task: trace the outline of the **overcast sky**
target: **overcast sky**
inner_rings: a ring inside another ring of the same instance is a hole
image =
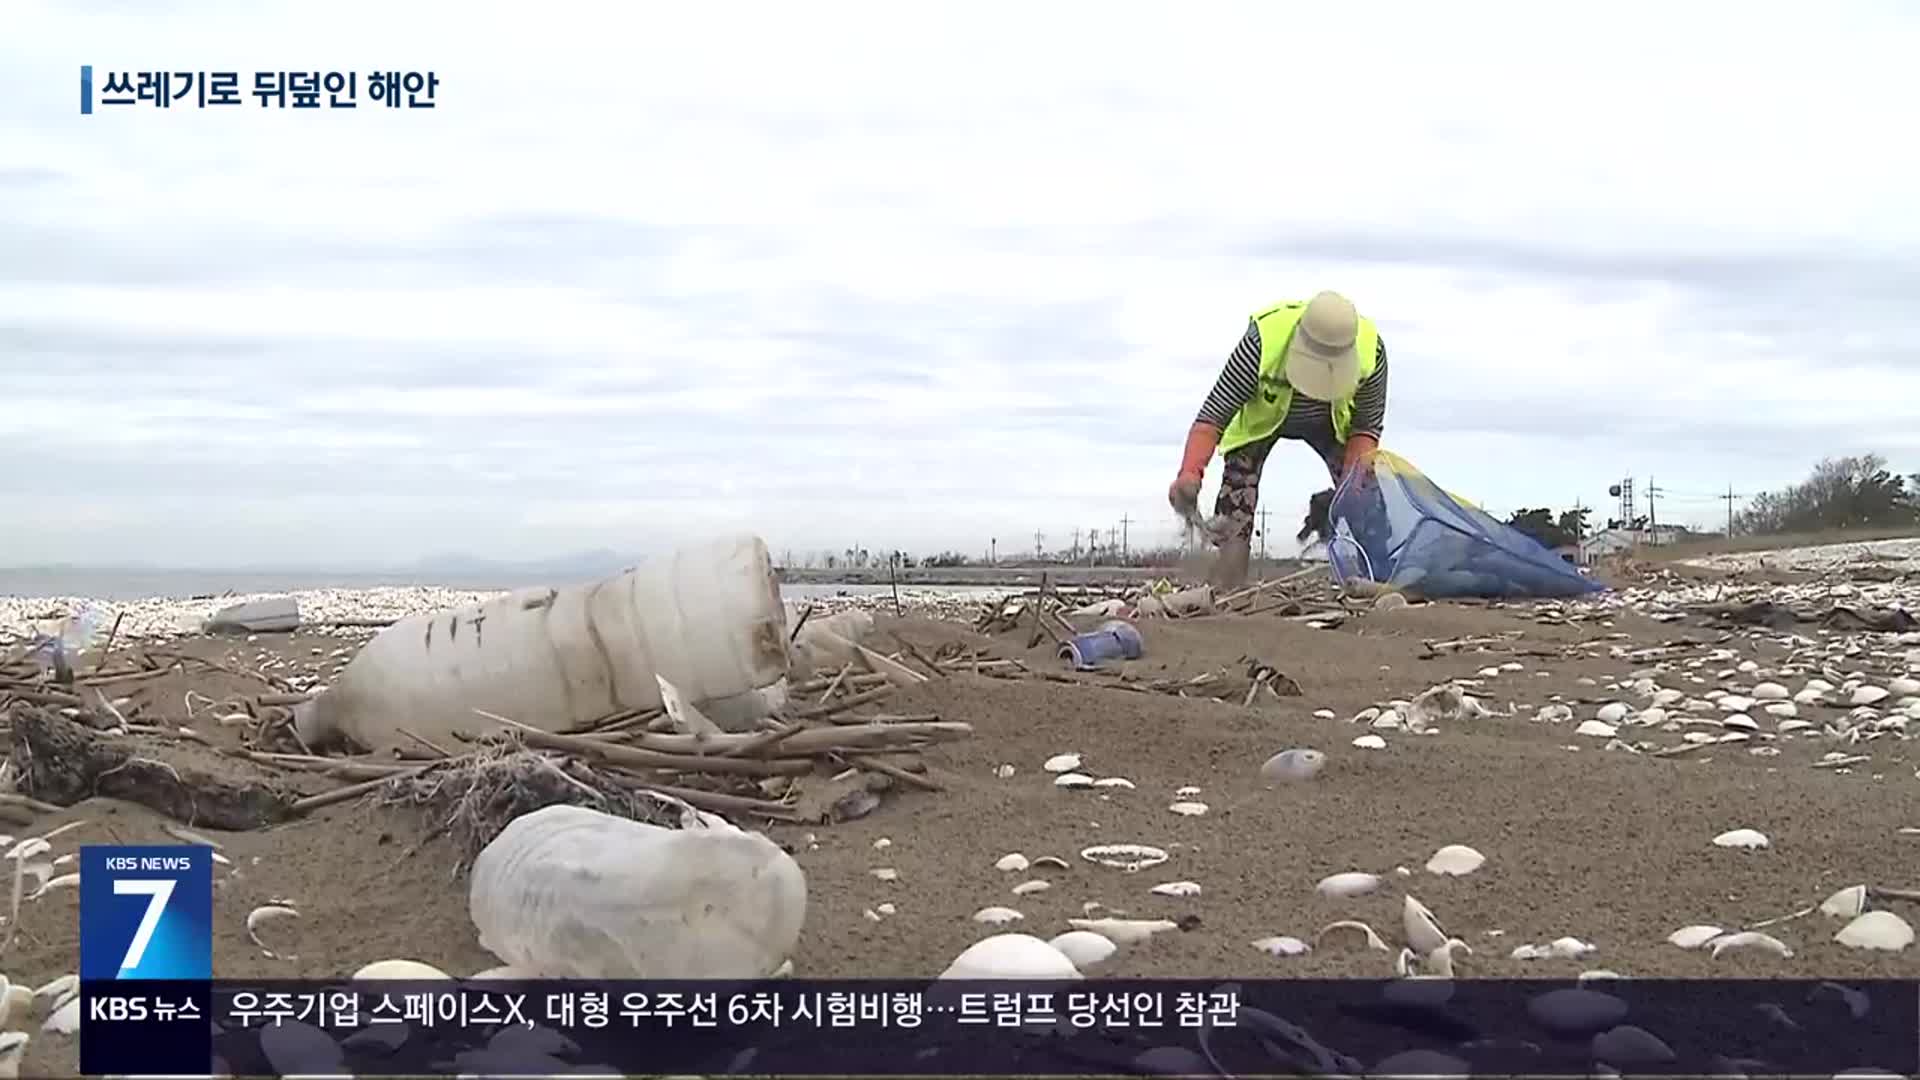
[[[1659,516],[1712,524],[1726,513],[1713,494],[1791,484],[1822,455],[1873,451],[1920,471],[1919,7],[1910,3],[1472,3],[724,3],[6,2],[0,23],[0,563],[147,561],[178,565],[398,563],[445,550],[526,559],[599,546],[637,553],[714,530],[753,529],[781,548],[1027,549],[1128,520],[1135,545],[1174,535],[1164,495],[1195,412],[1253,309],[1332,287],[1379,322],[1393,361],[1386,446],[1491,509],[1608,502],[1606,485],[1628,474],[1670,490]],[[432,70],[441,80],[434,110],[99,107],[79,114],[79,65],[109,71]],[[1273,457],[1261,498],[1288,537],[1325,474],[1309,450],[1287,445]]]

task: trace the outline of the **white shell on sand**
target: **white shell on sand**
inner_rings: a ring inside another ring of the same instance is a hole
[[[990,906],[977,911],[972,917],[974,921],[991,925],[1001,925],[1021,920],[1025,917],[1019,911],[1003,906]]]
[[[1259,771],[1265,780],[1282,782],[1309,779],[1321,771],[1326,761],[1325,753],[1306,748],[1295,748],[1278,752],[1264,762]]]
[[[1315,944],[1319,944],[1332,932],[1342,930],[1355,931],[1363,935],[1363,939],[1367,948],[1385,952],[1392,952],[1391,948],[1369,924],[1355,920],[1338,920],[1321,928],[1315,935]]]
[[[1049,940],[1048,944],[1063,954],[1083,973],[1110,958],[1117,950],[1117,946],[1111,939],[1088,930],[1070,930]]]
[[[1123,777],[1109,777],[1096,780],[1092,786],[1098,788],[1121,789],[1133,789],[1137,786],[1131,781]]]
[[[1024,896],[1046,891],[1051,888],[1051,883],[1041,879],[1032,879],[1021,883],[1013,887],[1011,891],[1016,896]]]
[[[1915,936],[1912,926],[1901,916],[1890,911],[1877,910],[1863,913],[1852,920],[1835,935],[1835,941],[1847,947],[1898,952],[1913,944]]]
[[[1473,872],[1485,864],[1485,856],[1473,848],[1463,845],[1448,845],[1439,849],[1426,863],[1426,869],[1431,873],[1450,876],[1462,876]]]
[[[1721,927],[1703,924],[1697,924],[1680,928],[1672,933],[1667,939],[1669,943],[1683,949],[1698,949],[1726,933]]]
[[[1862,914],[1865,909],[1868,897],[1868,888],[1864,885],[1855,885],[1839,889],[1820,904],[1819,910],[1830,917],[1851,919]]]
[[[1595,718],[1602,723],[1609,725],[1616,725],[1624,721],[1630,713],[1630,709],[1625,703],[1614,702],[1603,706],[1598,711]]]
[[[1079,768],[1082,763],[1081,755],[1074,753],[1064,753],[1049,758],[1043,764],[1043,770],[1052,773],[1064,773],[1073,771]]]
[[[450,975],[431,965],[422,962],[404,959],[390,959],[373,962],[364,966],[350,977],[355,980],[408,980],[425,981],[451,979]]]
[[[1091,788],[1094,784],[1094,777],[1079,773],[1063,773],[1056,777],[1054,784],[1062,788]]]
[[[1791,691],[1786,687],[1778,683],[1770,682],[1762,682],[1753,687],[1752,696],[1757,701],[1785,701],[1791,697]]]
[[[1323,879],[1315,885],[1315,891],[1324,897],[1333,898],[1350,898],[1369,894],[1377,890],[1381,884],[1381,878],[1374,874],[1354,871],[1333,874]]]
[[[1782,958],[1793,957],[1793,951],[1782,941],[1766,933],[1755,931],[1743,931],[1722,936],[1713,940],[1710,944],[1712,955],[1716,957],[1727,951],[1747,949],[1766,952]]]
[[[1366,734],[1353,739],[1351,745],[1357,748],[1373,750],[1384,750],[1388,745],[1382,737],[1372,734]]]
[[[1854,690],[1851,696],[1851,704],[1857,706],[1869,706],[1877,704],[1890,696],[1890,692],[1884,688],[1872,686],[1861,686]]]
[[[1286,935],[1280,935],[1260,939],[1251,943],[1253,947],[1276,957],[1286,957],[1303,955],[1311,951],[1311,946],[1298,938]]]
[[[1175,897],[1190,897],[1200,895],[1202,890],[1200,884],[1190,881],[1177,881],[1158,884],[1150,890],[1153,894]]]
[[[1403,901],[1403,925],[1406,944],[1418,954],[1425,955],[1445,946],[1449,938],[1429,909],[1414,897],[1407,895]]]
[[[1019,872],[1028,869],[1030,865],[1029,859],[1023,853],[1015,852],[1001,857],[995,864],[996,869],[1003,872]]]
[[[1067,955],[1047,942],[1032,935],[1009,933],[991,936],[971,945],[952,961],[939,978],[945,980],[1022,980],[1077,979],[1082,975]]]
[[[1092,846],[1084,849],[1079,853],[1084,860],[1130,872],[1135,872],[1167,862],[1169,855],[1165,850],[1146,845],[1127,843],[1118,843]]]
[[[1770,845],[1769,839],[1762,833],[1753,829],[1743,828],[1728,831],[1716,836],[1712,842],[1715,846],[1730,848],[1755,849],[1765,848]]]
[[[1168,809],[1172,812],[1184,816],[1204,816],[1208,811],[1209,807],[1205,803],[1196,801],[1179,801],[1169,805]]]
[[[1068,919],[1069,924],[1077,929],[1091,931],[1107,938],[1122,946],[1139,943],[1146,940],[1154,934],[1177,929],[1179,924],[1169,920],[1152,920],[1104,918],[1100,919]]]
[[[1617,727],[1598,719],[1590,719],[1581,722],[1575,729],[1575,734],[1583,736],[1602,738],[1611,738],[1617,734]]]

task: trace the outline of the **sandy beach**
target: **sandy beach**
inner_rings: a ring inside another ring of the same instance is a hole
[[[1317,932],[1339,919],[1363,920],[1399,949],[1402,897],[1414,895],[1473,951],[1457,958],[1464,977],[1570,976],[1594,968],[1635,976],[1864,978],[1920,975],[1920,952],[1861,952],[1833,940],[1843,920],[1801,912],[1846,886],[1920,887],[1920,757],[1909,738],[1920,725],[1920,631],[1861,629],[1859,620],[1920,610],[1920,576],[1885,553],[1771,552],[1763,572],[1740,558],[1614,568],[1616,591],[1578,602],[1339,608],[1315,579],[1272,588],[1278,608],[1140,623],[1145,654],[1103,673],[1074,673],[1024,628],[978,631],[979,602],[930,602],[896,618],[885,596],[872,647],[903,661],[936,656],[937,675],[845,710],[841,723],[878,713],[969,724],[970,736],[924,750],[919,782],[885,788],[870,814],[833,823],[738,822],[767,829],[804,867],[810,898],[794,969],[808,976],[933,976],[969,944],[1003,928],[1051,936],[1091,909],[1198,922],[1120,950],[1099,975],[1239,977],[1390,976],[1394,956]],[[442,834],[443,815],[364,796],[257,830],[207,833],[230,861],[216,876],[216,969],[221,976],[339,976],[377,959],[411,957],[463,976],[494,965],[468,918],[463,853]],[[269,760],[272,702],[328,683],[376,629],[212,639],[179,632],[215,602],[130,603],[114,652],[84,657],[78,691],[112,700],[130,730],[106,738],[147,758],[308,798],[341,788],[347,777]],[[80,822],[53,841],[56,857],[91,842],[170,842],[166,817],[147,806],[95,797],[41,811],[7,806],[21,837]],[[33,986],[76,969],[75,891],[65,889],[25,904],[7,974]],[[475,600],[479,594],[403,590],[301,594],[302,611],[337,619],[394,616]],[[1733,930],[1759,926],[1793,951],[1681,949],[1668,936],[1693,923]],[[1102,868],[1077,856],[1088,845],[1127,841],[1165,848],[1168,862],[1138,876]],[[1479,702],[1481,712],[1409,727],[1413,698],[1449,683]],[[1325,770],[1307,782],[1273,785],[1259,771],[1270,754],[1301,746],[1326,753]],[[1832,690],[1788,709],[1729,711],[1723,703],[1774,682],[1798,694],[1817,680]],[[1316,894],[1315,882],[1346,870],[1382,876],[1374,894],[1338,901]],[[248,939],[246,913],[272,900],[301,913],[272,927],[273,957]],[[19,636],[62,602],[0,600],[0,634]],[[1486,864],[1465,877],[1429,873],[1426,861],[1446,844],[1474,847]],[[1131,786],[1063,790],[1042,763],[1078,753],[1082,772]],[[35,1037],[28,1072],[72,1070],[73,1040]],[[1282,671],[1300,693],[1248,698],[1247,657]],[[0,699],[15,723],[39,699],[17,666]],[[1064,858],[1069,869],[1009,874],[995,863],[1009,853]],[[1283,934],[1313,945],[1304,955],[1276,957],[1253,944]],[[1592,951],[1533,960],[1525,949],[1568,937]],[[1741,828],[1766,835],[1758,851],[1716,846],[1714,838]],[[1017,909],[1019,922],[996,929],[972,918],[990,905]],[[1198,896],[1157,896],[1150,888],[1175,879],[1199,885]],[[1175,800],[1205,804],[1197,817],[1168,811]],[[1017,896],[1013,887],[1036,877],[1051,887]]]

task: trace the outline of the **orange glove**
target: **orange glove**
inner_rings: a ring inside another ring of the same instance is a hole
[[[1357,433],[1350,436],[1345,445],[1341,471],[1342,478],[1356,468],[1365,469],[1369,466],[1372,456],[1378,449],[1378,440],[1372,436]]]
[[[1180,468],[1175,480],[1169,489],[1169,500],[1175,511],[1185,515],[1197,514],[1197,502],[1205,469],[1219,443],[1222,433],[1218,427],[1202,422],[1196,422],[1189,431]]]

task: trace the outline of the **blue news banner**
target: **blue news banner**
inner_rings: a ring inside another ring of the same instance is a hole
[[[1740,1073],[1830,1076],[1853,1068],[1920,1076],[1920,982],[1907,981],[1503,980],[1091,980],[1049,983],[961,983],[920,980],[769,980],[756,982],[258,981],[212,979],[211,848],[177,845],[81,849],[81,1072],[92,1075],[206,1075],[217,1057],[230,1075],[549,1075],[585,1065],[625,1074],[784,1075],[1104,1075],[1141,1072],[1238,1075],[1479,1073],[1587,1077],[1603,1066],[1622,1073],[1676,1076]]]

